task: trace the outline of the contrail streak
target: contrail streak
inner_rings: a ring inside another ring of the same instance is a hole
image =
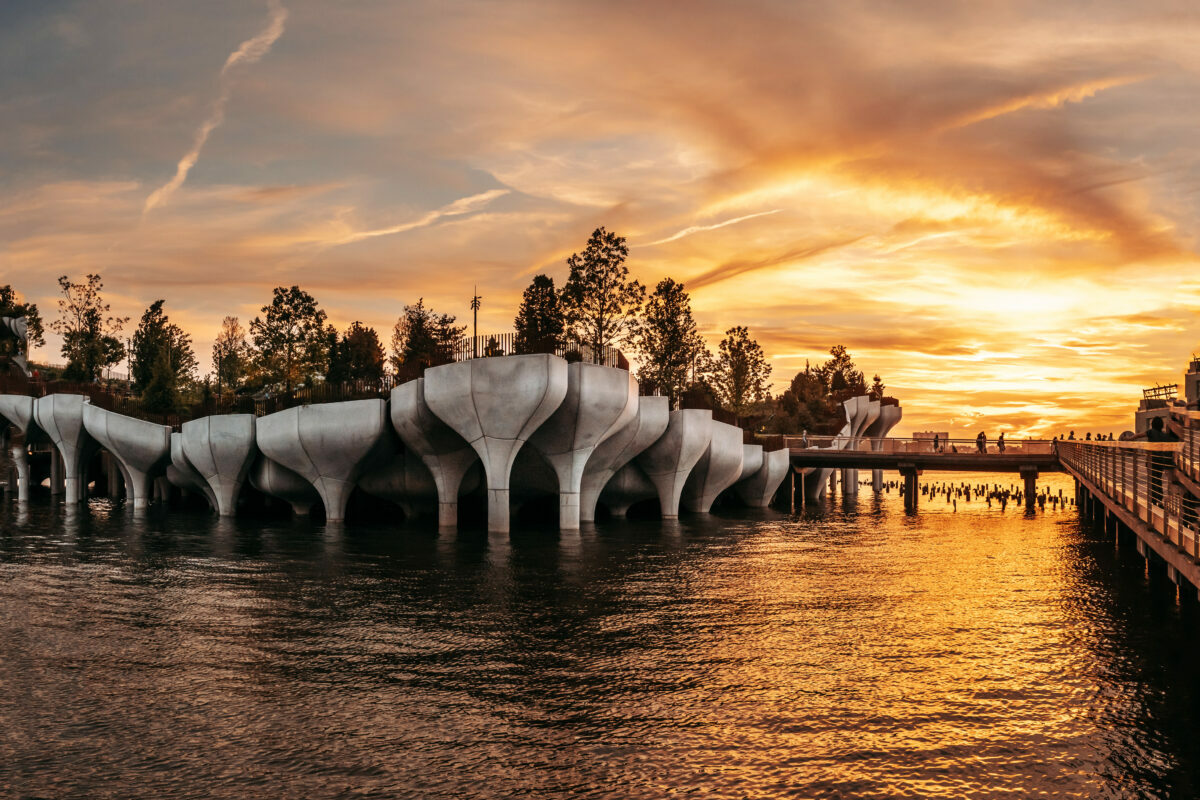
[[[232,92],[231,75],[238,66],[254,64],[267,54],[272,46],[283,34],[288,12],[278,0],[268,0],[270,17],[265,28],[255,36],[243,42],[227,59],[220,72],[219,79],[220,91],[210,114],[197,131],[191,148],[178,163],[175,175],[165,184],[153,192],[146,200],[143,211],[143,218],[155,207],[165,204],[171,196],[187,179],[212,131],[224,121],[225,109]]]
[[[711,225],[703,226],[692,226],[679,231],[671,236],[663,239],[648,243],[646,246],[652,246],[672,242],[694,233],[712,230],[735,224],[758,217],[779,213],[783,209],[776,209],[770,211],[760,212],[731,219]]]
[[[427,213],[415,220],[386,228],[355,232],[333,240],[328,243],[334,246],[352,243],[370,238],[395,234],[427,226],[444,217],[466,214],[481,208],[495,199],[510,193],[509,189],[495,189],[457,200],[441,208]]]

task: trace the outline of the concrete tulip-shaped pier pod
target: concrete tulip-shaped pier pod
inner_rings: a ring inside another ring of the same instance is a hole
[[[734,486],[734,490],[747,507],[762,508],[768,506],[787,474],[790,467],[789,451],[784,449],[761,453],[761,464],[758,469],[748,474],[743,469],[743,478]],[[746,445],[745,447],[758,447],[755,445]]]
[[[366,493],[389,501],[401,507],[408,517],[418,516],[422,511],[437,504],[440,527],[451,527],[456,524],[457,502],[445,504],[440,503],[440,490],[430,471],[420,457],[411,448],[404,448],[387,463],[368,470],[358,482],[359,487]],[[482,468],[478,457],[472,449],[464,444],[471,457],[465,475],[458,480],[458,493],[465,494],[477,488],[481,481]],[[450,523],[442,524],[449,517]]]
[[[740,483],[756,473],[762,466],[764,453],[762,445],[756,444],[743,444],[743,460],[742,469],[739,477],[737,483]]]
[[[624,465],[613,474],[602,490],[599,500],[613,517],[623,518],[631,506],[640,501],[653,499],[659,496],[657,488],[650,480],[642,468],[635,463],[631,462]]]
[[[11,458],[17,471],[18,489],[18,502],[25,502],[29,501],[30,479],[28,456],[28,445],[40,438],[34,417],[34,398],[16,395],[0,395],[0,414],[23,434],[23,441],[12,443],[10,447]]]
[[[580,523],[580,491],[586,465],[597,446],[635,420],[638,412],[638,385],[628,371],[590,363],[578,362],[569,365],[567,393],[560,406],[529,438],[529,446],[541,455],[557,476],[559,500],[559,524],[561,530],[578,530]]]
[[[709,447],[691,472],[686,482],[682,497],[682,507],[690,512],[708,513],[719,494],[734,484],[742,477],[743,459],[743,433],[741,428],[719,422],[713,422]]]
[[[233,516],[236,512],[238,496],[249,469],[257,455],[255,417],[251,414],[232,414],[228,415],[213,415],[186,422],[182,425],[182,447],[187,460],[202,477],[211,490],[220,516]]]
[[[458,497],[464,490],[463,481],[469,469],[481,460],[474,447],[457,432],[441,420],[430,408],[425,399],[425,379],[421,378],[396,387],[391,391],[390,414],[392,425],[409,451],[417,455],[431,475],[436,489],[439,527],[450,528],[457,526]],[[474,486],[464,489],[470,492]]]
[[[660,438],[667,428],[670,413],[668,397],[637,397],[637,413],[633,419],[595,448],[586,464],[580,488],[580,520],[594,522],[597,502],[612,478],[636,456]],[[643,475],[636,475],[642,487],[649,488],[650,494],[632,500],[622,508],[622,515],[632,502],[654,496],[653,487]]]
[[[872,438],[871,446],[873,450],[880,451],[883,447],[883,438],[887,436],[890,431],[902,418],[902,408],[897,405],[881,405],[878,417],[867,429],[864,435]],[[872,470],[872,488],[875,493],[882,492],[882,470]]]
[[[64,499],[70,505],[84,500],[83,470],[87,460],[96,451],[96,444],[83,426],[83,406],[91,403],[83,395],[65,394],[53,394],[36,399],[34,416],[38,427],[53,443],[61,457],[64,476]]]
[[[251,485],[259,491],[288,503],[296,515],[306,515],[310,513],[313,506],[321,499],[313,485],[302,476],[267,457],[260,455],[248,473],[248,479]]]
[[[345,508],[353,489],[365,466],[381,456],[381,448],[390,446],[391,432],[385,400],[371,399],[296,407],[265,416],[257,420],[256,437],[259,450],[266,456],[302,476],[312,484],[323,501],[327,522],[344,521]]]
[[[198,491],[207,499],[211,507],[216,511],[217,505],[215,496],[204,478],[187,459],[184,453],[182,433],[172,433],[170,439],[170,464],[166,467],[165,475],[169,483],[181,489]]]
[[[568,390],[568,365],[563,359],[545,353],[474,359],[432,368],[425,372],[424,399],[433,413],[471,445],[482,460],[487,480],[489,532],[508,532],[510,525],[510,480],[512,466],[520,449],[529,438],[560,406]]]
[[[655,488],[659,498],[662,517],[668,519],[678,518],[681,494],[690,473],[700,459],[705,455],[710,443],[714,426],[711,410],[695,409],[682,409],[671,412],[667,429],[661,437],[635,458],[635,462],[643,471]]]
[[[151,480],[162,475],[170,461],[171,449],[171,427],[132,418],[85,403],[81,406],[83,423],[88,434],[118,462],[126,483],[127,494],[135,510],[145,509],[151,500]]]

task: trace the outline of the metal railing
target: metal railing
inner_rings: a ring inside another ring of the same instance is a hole
[[[549,353],[572,360],[578,360],[628,370],[629,363],[621,351],[613,347],[604,347],[600,349],[598,356],[590,345],[577,342],[559,342],[549,341],[522,348],[518,348],[517,333],[503,333],[460,338],[452,347],[451,357],[456,361],[462,361],[474,358],[515,355],[523,348],[526,352]]]
[[[802,436],[784,436],[784,446],[793,449],[815,448],[826,449],[831,448],[889,453],[916,453],[934,455],[956,455],[989,454],[997,455],[1030,454],[1046,455],[1054,453],[1054,441],[1035,439],[1006,439],[1002,449],[995,440],[989,440],[981,452],[975,439],[940,439],[936,441],[931,438],[826,436],[807,436],[807,444]]]
[[[1098,490],[1152,528],[1194,560],[1200,560],[1200,542],[1198,516],[1200,502],[1175,484],[1173,471],[1183,447],[1183,442],[1152,442],[1132,441],[1100,442],[1059,441],[1058,446],[1059,461],[1093,484]]]

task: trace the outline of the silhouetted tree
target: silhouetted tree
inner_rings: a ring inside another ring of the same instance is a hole
[[[868,393],[871,398],[875,400],[881,400],[884,396],[886,387],[878,373],[873,376],[873,381]]]
[[[525,290],[514,324],[516,332],[514,347],[515,353],[552,353],[563,344],[566,323],[562,306],[552,278],[543,274],[537,274]]]
[[[0,316],[9,317],[25,317],[27,325],[27,341],[29,349],[45,345],[44,334],[44,324],[36,304],[24,302],[18,292],[10,285],[0,286]]]
[[[831,358],[820,368],[832,399],[838,404],[850,398],[867,394],[867,388],[862,370],[857,369],[857,367],[844,345],[835,345],[830,350]]]
[[[645,304],[641,319],[635,329],[632,339],[641,361],[638,377],[640,381],[652,385],[665,394],[674,407],[689,383],[689,375],[702,352],[707,355],[704,342],[698,331],[690,306],[690,299],[683,286],[668,277],[659,282]]]
[[[164,300],[160,299],[152,303],[144,313],[132,336],[130,358],[130,377],[138,391],[145,391],[157,367],[160,351],[167,354],[167,364],[175,373],[175,387],[187,384],[192,378],[197,364],[189,335],[178,326],[170,322],[163,310]]]
[[[602,362],[604,349],[623,341],[633,328],[645,294],[645,288],[635,279],[631,279],[624,262],[628,255],[625,239],[607,231],[602,226],[593,232],[582,254],[574,253],[567,260],[569,275],[560,295],[570,336],[591,348],[593,361]]]
[[[385,354],[377,333],[373,328],[362,325],[360,321],[355,321],[346,330],[342,336],[331,349],[329,361],[330,365],[326,377],[329,382],[361,381],[377,383],[383,379]]]
[[[745,416],[753,403],[767,397],[767,382],[772,368],[767,363],[762,349],[749,335],[748,329],[743,326],[736,326],[726,331],[726,335],[719,345],[713,384],[723,406],[729,411],[739,416]]]
[[[144,409],[152,413],[165,414],[176,413],[179,409],[179,385],[177,372],[170,360],[169,348],[164,347],[157,350],[153,361],[146,369],[148,373],[142,394],[142,404]]]
[[[221,328],[214,342],[212,353],[212,368],[217,381],[218,392],[235,391],[241,388],[250,372],[252,361],[252,351],[246,339],[246,331],[242,328],[238,317],[226,316],[222,322]]]
[[[69,380],[93,381],[99,378],[103,369],[119,363],[125,356],[125,347],[117,336],[128,319],[109,315],[110,305],[104,302],[101,293],[103,285],[99,274],[88,274],[83,283],[72,283],[67,275],[59,277],[58,282],[64,297],[58,300],[59,318],[51,323],[51,328],[61,335],[63,341],[61,353],[67,362],[63,377]]]
[[[266,384],[280,386],[289,393],[299,384],[309,381],[324,370],[328,355],[325,325],[326,315],[313,297],[295,285],[289,288],[280,287],[274,288],[272,302],[262,307],[263,318],[257,317],[249,324],[255,350],[255,359]]]
[[[423,369],[452,361],[455,344],[461,340],[467,326],[456,326],[454,315],[438,314],[425,306],[420,297],[416,305],[406,305],[393,330],[392,341],[392,363],[397,370],[402,367]]]

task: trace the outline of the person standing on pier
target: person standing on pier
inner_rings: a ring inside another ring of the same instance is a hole
[[[933,452],[939,452],[939,434],[935,433],[933,440]]]
[[[985,432],[981,431],[977,436],[976,442],[977,444],[977,449],[980,454],[986,454],[987,450],[987,438]]]
[[[998,437],[997,441],[997,445],[999,453],[1003,454],[1005,451],[1005,443],[1004,434],[1005,433],[1001,432]]]

